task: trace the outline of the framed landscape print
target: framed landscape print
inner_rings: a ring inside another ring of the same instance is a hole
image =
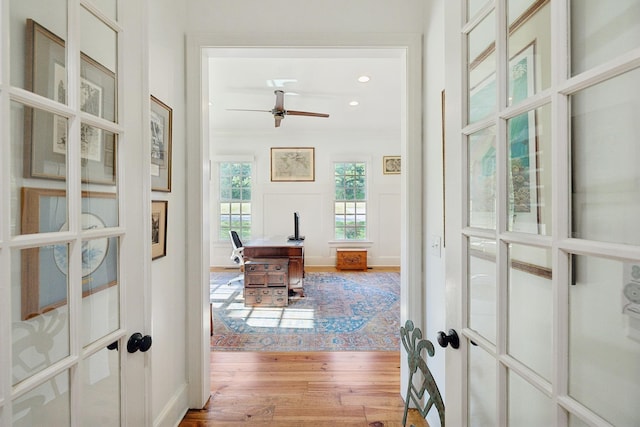
[[[151,97],[150,116],[151,156],[151,174],[152,190],[158,191],[171,192],[171,156],[172,134],[172,109],[161,101],[152,95]]]
[[[314,148],[280,148],[276,147],[271,149],[271,181],[291,182],[300,181],[315,181],[315,167]]]
[[[24,116],[24,176],[30,178],[65,179],[66,173],[67,146],[69,125],[66,117],[35,108],[25,107]],[[65,60],[65,41],[60,38],[29,18],[27,22],[27,47],[25,89],[66,105],[68,88]],[[116,121],[116,78],[114,73],[82,52],[81,56],[80,107],[82,111],[110,121]],[[116,136],[112,133],[81,122],[81,164],[83,181],[100,184],[115,184],[116,176]]]
[[[151,237],[152,253],[152,259],[160,258],[166,255],[166,239],[167,217],[168,201],[152,201],[151,223],[152,229]]]
[[[21,257],[22,319],[34,317],[51,309],[65,305],[68,297],[68,244],[55,244],[41,247],[23,249]],[[22,187],[22,207],[21,222],[22,234],[42,233],[68,230],[66,209],[58,208],[66,205],[66,195],[65,190]],[[118,238],[105,238],[83,240],[82,245],[82,292],[85,297],[117,284],[118,266]],[[91,229],[118,226],[118,207],[115,193],[82,192],[82,229]]]

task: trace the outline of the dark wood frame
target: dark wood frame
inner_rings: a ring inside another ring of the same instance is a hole
[[[40,301],[40,290],[41,284],[40,269],[44,262],[40,256],[42,247],[22,249],[21,258],[21,315],[23,320],[31,318],[66,304],[66,298],[41,306]],[[41,229],[41,223],[44,218],[40,217],[41,202],[43,197],[60,198],[66,198],[66,190],[23,187],[21,195],[22,200],[21,209],[21,234],[30,234],[48,232],[54,232],[59,230]],[[95,284],[88,283],[86,287],[83,282],[83,297],[99,292],[117,284],[117,274],[117,270],[114,275],[116,279],[105,283]],[[114,210],[113,214],[117,216],[117,201],[115,193],[92,192],[82,192],[83,199],[95,198],[100,199],[112,199],[114,203]],[[115,257],[117,263],[117,252],[114,254],[110,253],[111,248],[109,243],[104,259]],[[47,276],[47,287],[57,286],[53,277]],[[58,286],[68,286],[68,281]],[[118,224],[107,224],[107,226],[114,226]]]
[[[171,192],[172,163],[172,117],[173,113],[172,108],[151,94],[150,101],[150,125],[151,151],[150,156],[151,168],[152,191]],[[154,127],[162,128],[161,140],[156,139],[156,130]]]
[[[151,218],[152,234],[151,245],[152,259],[155,259],[166,256],[167,236],[167,226],[168,201],[152,200]]]
[[[24,176],[28,178],[39,178],[61,180],[66,179],[66,168],[67,154],[54,151],[56,120],[65,120],[61,130],[63,134],[62,139],[66,143],[68,128],[65,117],[30,107],[24,107],[24,145],[23,160]],[[56,88],[61,84],[66,85],[66,76],[56,84],[55,65],[66,69],[65,56],[65,41],[29,18],[26,22],[26,36],[25,89],[53,100]],[[87,125],[81,124],[85,133],[94,132],[99,140],[98,154],[100,159],[82,158],[82,176],[83,182],[112,185],[116,183],[116,134]],[[100,88],[99,105],[91,104],[100,110],[97,116],[114,122],[117,117],[117,81],[114,73],[84,53],[81,53],[81,79],[86,85]],[[45,170],[45,163],[58,165],[57,171]],[[65,105],[65,100],[56,100]]]

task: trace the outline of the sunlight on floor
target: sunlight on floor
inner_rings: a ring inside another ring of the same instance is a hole
[[[220,285],[216,287],[211,294],[211,301],[214,308],[225,308],[230,311],[228,315],[230,318],[243,319],[248,326],[273,328],[277,327],[287,329],[295,328],[300,329],[314,329],[315,314],[313,309],[304,309],[284,307],[280,308],[272,307],[246,307],[244,304],[244,296],[232,287]]]

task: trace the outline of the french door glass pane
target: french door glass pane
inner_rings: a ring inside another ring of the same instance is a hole
[[[117,0],[91,0],[91,3],[95,5],[104,14],[111,19],[116,20],[117,18]]]
[[[468,98],[468,122],[473,123],[488,117],[496,111],[496,87],[495,76],[496,68],[495,45],[495,13],[492,12],[475,28],[468,34],[468,83],[469,87]]]
[[[576,416],[572,414],[569,414],[569,419],[568,426],[571,427],[590,427],[590,424],[588,424],[580,419]]]
[[[468,18],[471,19],[477,12],[488,3],[488,0],[468,0]]]
[[[66,149],[67,119],[49,112],[29,107],[13,101],[11,107],[11,229],[13,235],[59,231],[61,226],[67,221],[67,204],[63,182],[66,175]],[[41,181],[25,180],[29,178],[46,179]]]
[[[83,400],[80,425],[85,426],[120,426],[120,371],[118,351],[105,348],[89,357],[83,364],[82,375],[82,396]]]
[[[550,264],[551,260],[551,250],[512,244],[509,247],[508,325],[508,353],[546,379],[551,382],[552,368],[552,340],[553,300]]]
[[[119,326],[119,274],[118,251],[119,239],[115,237],[83,240],[83,274],[82,297],[83,320],[82,324],[83,332],[83,345],[89,344],[107,334],[116,330]]]
[[[93,183],[98,184],[115,185],[117,178],[117,139],[114,133],[83,123],[81,125],[81,170],[82,182],[89,184]]]
[[[468,389],[469,409],[469,425],[476,427],[494,427],[498,425],[496,414],[497,389],[496,384],[496,364],[495,359],[484,350],[472,345],[469,348],[469,370],[468,377],[469,385]]]
[[[549,235],[551,231],[552,215],[551,216],[552,186],[551,159],[552,145],[551,136],[549,132],[551,121],[551,108],[548,103],[542,107],[519,115],[508,120],[508,153],[509,157],[508,196],[509,230],[536,234]]]
[[[10,42],[11,85],[28,90],[53,100],[66,104],[66,72],[65,43],[67,32],[67,0],[48,0],[44,8],[42,1],[34,0],[10,0]]]
[[[613,425],[620,426],[636,425],[640,419],[640,407],[637,403],[637,398],[640,394],[640,301],[640,262],[622,262],[591,256],[573,255],[573,282],[569,287],[569,395],[585,406],[590,408]]]
[[[81,8],[80,30],[82,35],[88,35],[80,38],[82,55],[81,68],[81,107],[83,111],[111,121],[117,121],[116,100],[117,74],[117,33],[85,9]]]
[[[509,36],[508,41],[509,59],[509,94],[508,105],[515,105],[521,101],[549,87],[551,83],[551,77],[550,48],[551,44],[550,19],[550,3],[537,10],[530,9],[537,1],[508,0],[509,22]]]
[[[496,262],[495,241],[470,237],[469,242],[468,270],[469,274],[468,280],[469,292],[469,327],[473,329],[491,342],[496,344]]]
[[[488,229],[496,229],[496,148],[495,127],[493,126],[468,136],[468,182],[469,188],[468,192],[469,226]]]
[[[61,272],[61,268],[66,269],[67,263],[68,245],[62,244],[17,250],[12,253],[11,262],[16,273],[11,285],[12,347],[13,358],[12,367],[13,376],[12,385],[19,382],[63,359],[70,354],[68,298],[68,285],[67,276]]]
[[[614,3],[605,2],[598,0],[578,0],[571,2],[571,75],[575,75],[601,64],[633,49],[640,47],[640,27],[638,23],[640,19],[640,8],[637,0],[618,0]]]
[[[49,426],[70,426],[70,375],[68,371],[64,371],[51,379],[45,382],[13,401],[12,408],[13,414],[12,427],[18,427]]]
[[[508,426],[531,427],[550,426],[554,425],[554,410],[550,398],[545,395],[510,369],[508,372]]]
[[[572,120],[572,197],[572,236],[586,239],[635,245],[640,245],[640,169],[637,164],[640,157],[640,146],[638,142],[640,109],[638,88],[640,88],[640,69],[636,69],[581,91],[571,97]]]

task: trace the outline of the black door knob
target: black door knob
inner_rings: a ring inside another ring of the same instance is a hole
[[[132,335],[129,339],[127,343],[127,350],[129,353],[133,353],[139,350],[142,352],[145,352],[149,350],[152,344],[152,338],[148,335],[143,336],[141,333],[137,332]]]
[[[437,341],[441,347],[446,348],[449,344],[453,349],[458,349],[460,344],[458,335],[454,329],[450,329],[446,335],[445,332],[441,331],[438,332]]]

